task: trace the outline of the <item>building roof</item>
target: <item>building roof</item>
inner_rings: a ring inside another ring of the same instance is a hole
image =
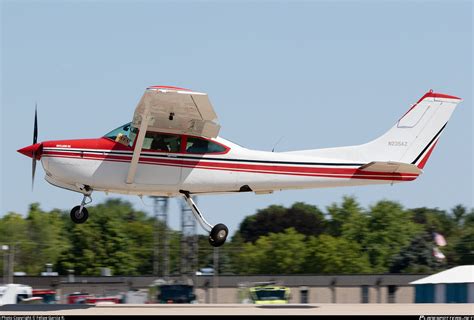
[[[450,283],[474,283],[474,265],[463,265],[465,266],[460,266],[449,269],[429,276],[415,281],[409,283],[414,285],[421,284],[427,284]]]

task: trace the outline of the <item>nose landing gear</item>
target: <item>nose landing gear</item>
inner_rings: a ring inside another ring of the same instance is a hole
[[[85,207],[85,205],[91,203],[92,199],[90,194],[84,194],[83,199],[80,206],[76,206],[71,210],[70,215],[71,219],[74,223],[79,224],[86,222],[89,216],[88,211]]]
[[[208,239],[210,244],[215,247],[218,247],[224,244],[228,235],[228,228],[223,224],[218,224],[213,226],[206,221],[202,215],[188,192],[184,191],[180,191],[183,195],[185,200],[191,209],[196,219],[205,230],[209,232],[209,237]]]

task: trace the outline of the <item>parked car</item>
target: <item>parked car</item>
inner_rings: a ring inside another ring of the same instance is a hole
[[[42,298],[42,303],[47,304],[56,304],[58,299],[57,298],[57,294],[55,290],[45,289],[33,289],[32,292],[33,297],[38,297]]]
[[[84,304],[86,299],[86,298],[90,297],[90,294],[85,292],[73,292],[75,293],[68,294],[66,297],[67,304]]]
[[[164,283],[159,283],[161,284],[151,285],[149,292],[150,296],[149,303],[162,303],[166,304],[175,303],[197,303],[196,296],[194,293],[194,287],[188,284]]]

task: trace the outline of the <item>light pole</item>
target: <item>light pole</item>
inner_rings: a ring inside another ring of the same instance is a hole
[[[9,246],[7,245],[3,245],[2,244],[1,249],[3,252],[3,259],[3,281],[5,284],[10,283],[8,278],[9,272],[9,254],[8,256]]]
[[[9,249],[9,259],[8,278],[8,283],[13,283],[14,266],[14,262],[15,246],[10,246]]]
[[[218,289],[219,285],[218,283],[219,277],[218,279],[219,259],[219,249],[218,247],[214,247],[213,250],[213,261],[214,259],[213,265],[214,271],[213,278],[214,296],[213,303],[217,304],[218,302]]]
[[[68,282],[71,283],[75,282],[74,275],[74,269],[68,269]]]

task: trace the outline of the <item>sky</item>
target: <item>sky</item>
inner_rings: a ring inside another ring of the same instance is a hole
[[[201,196],[196,201],[210,223],[225,223],[233,234],[246,216],[273,204],[289,206],[298,201],[315,205],[324,210],[329,204],[341,202],[343,195],[354,196],[366,209],[382,199],[397,201],[407,208],[426,206],[449,210],[457,204],[473,207],[473,5],[470,1],[130,1],[5,1],[1,2],[1,199],[0,216],[11,211],[26,214],[30,203],[39,202],[44,210],[56,208],[68,210],[81,202],[82,195],[48,185],[42,167],[37,168],[34,192],[31,188],[31,160],[15,151],[32,143],[34,107],[38,103],[39,141],[98,137],[131,120],[135,107],[147,86],[154,85],[178,86],[208,93],[222,127],[220,136],[253,149],[282,151],[353,145],[370,141],[386,131],[428,90],[454,95],[464,99],[455,111],[425,169],[425,173],[415,181],[402,184],[275,192],[271,195],[242,194]],[[130,201],[136,209],[152,213],[152,200],[146,197],[108,195],[98,192],[93,194],[94,205],[114,196]],[[180,227],[178,199],[170,199],[170,226],[176,230]]]

